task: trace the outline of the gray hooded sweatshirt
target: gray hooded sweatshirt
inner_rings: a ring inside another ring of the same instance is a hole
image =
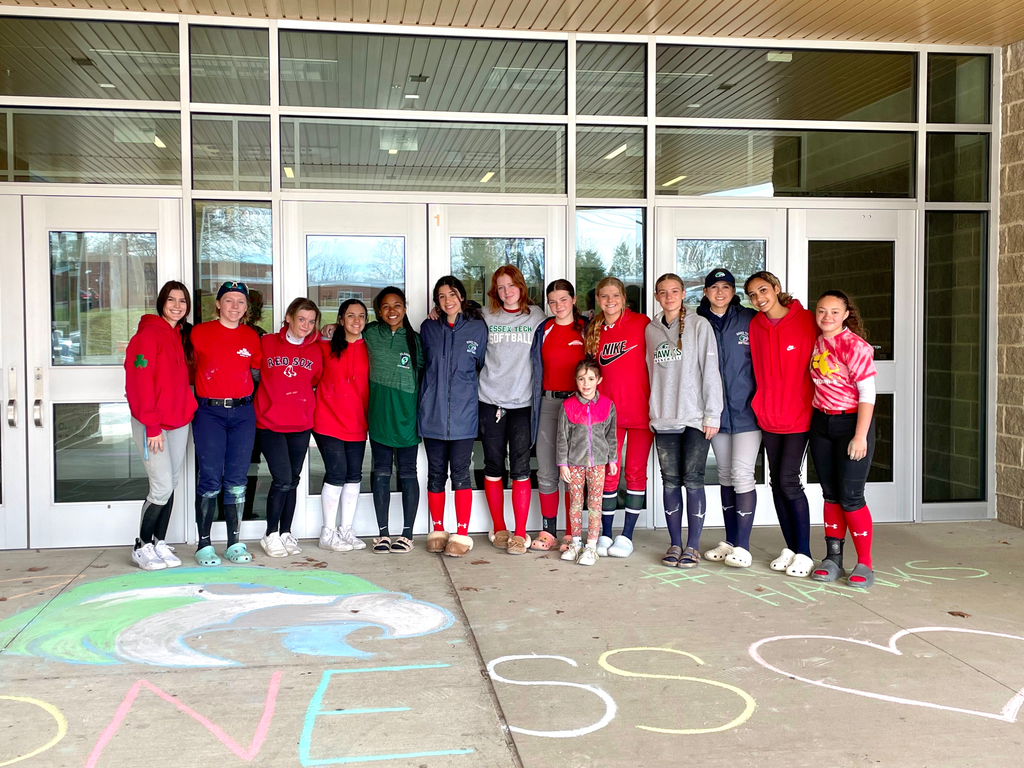
[[[651,429],[665,433],[680,432],[689,427],[702,430],[706,426],[719,427],[723,401],[723,392],[719,370],[716,338],[710,322],[694,313],[688,313],[685,318],[681,349],[677,348],[679,337],[679,319],[666,327],[663,313],[659,313],[646,329],[647,360],[651,381],[650,409]]]

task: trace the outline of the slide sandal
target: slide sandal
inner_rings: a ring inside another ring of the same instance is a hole
[[[252,556],[248,552],[245,544],[240,542],[226,549],[224,553],[224,558],[235,564],[240,564],[252,562]]]
[[[385,554],[391,552],[391,539],[386,536],[373,539],[373,547],[372,551],[377,554]]]
[[[676,567],[679,565],[682,554],[682,548],[677,545],[671,545],[668,549],[662,560],[662,564],[669,567]]]
[[[552,535],[546,531],[542,531],[532,542],[530,546],[531,550],[548,551],[557,546],[558,540]]]
[[[811,573],[811,579],[815,581],[829,583],[834,582],[841,577],[846,575],[846,571],[831,559],[824,559],[816,569]]]
[[[679,562],[678,567],[683,568],[693,568],[698,566],[701,556],[698,550],[692,547],[686,547]]]
[[[207,546],[202,548],[195,553],[195,559],[200,566],[209,567],[213,567],[221,565],[221,559],[217,556],[213,546]]]
[[[875,576],[873,570],[862,564],[858,563],[848,578],[847,583],[851,586],[867,589],[873,585],[875,580]]]

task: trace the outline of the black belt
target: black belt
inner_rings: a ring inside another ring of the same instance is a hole
[[[556,391],[544,390],[545,394],[549,395],[553,398],[562,400],[567,399],[573,396],[574,392],[570,391]]]
[[[254,398],[251,395],[244,398],[228,398],[222,399],[197,397],[198,404],[202,406],[214,406],[228,408],[233,408],[251,404]]]

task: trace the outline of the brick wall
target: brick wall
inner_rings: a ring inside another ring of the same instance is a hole
[[[1002,117],[998,280],[998,393],[996,427],[997,514],[1000,521],[1024,528],[1024,40],[1007,47],[1003,50]]]

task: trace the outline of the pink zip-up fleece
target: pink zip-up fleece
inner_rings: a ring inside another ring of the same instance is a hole
[[[578,393],[566,399],[559,417],[556,445],[556,461],[559,466],[573,466],[592,467],[603,466],[616,461],[616,407],[609,397],[598,394],[591,400],[586,400]]]

